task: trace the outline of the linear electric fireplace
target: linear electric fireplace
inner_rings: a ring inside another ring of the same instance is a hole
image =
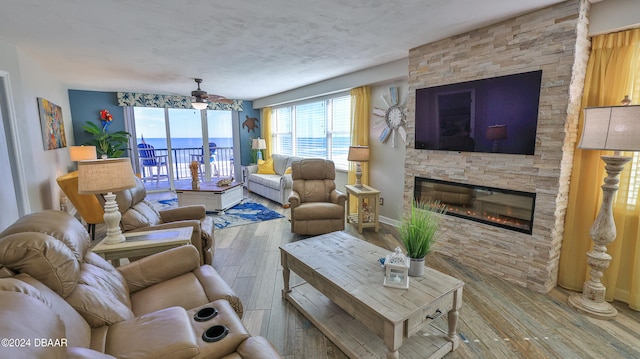
[[[439,201],[447,206],[446,214],[524,233],[531,234],[532,229],[535,201],[535,193],[516,191],[490,187],[456,183],[419,177],[415,177],[414,188],[414,198],[418,201]]]

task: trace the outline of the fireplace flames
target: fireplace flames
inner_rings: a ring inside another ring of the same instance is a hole
[[[447,214],[454,214],[460,217],[478,219],[484,222],[490,222],[498,224],[502,226],[518,228],[523,230],[530,231],[531,227],[530,223],[531,222],[512,217],[502,216],[498,214],[493,214],[485,212],[477,212],[466,208],[448,205],[447,210]]]

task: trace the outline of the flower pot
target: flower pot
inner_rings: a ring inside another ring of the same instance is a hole
[[[192,189],[198,189],[200,188],[200,184],[198,180],[194,180],[193,182],[192,180]]]
[[[413,277],[423,276],[424,272],[425,260],[424,256],[423,258],[410,258],[410,264],[408,272],[409,276],[415,276]]]

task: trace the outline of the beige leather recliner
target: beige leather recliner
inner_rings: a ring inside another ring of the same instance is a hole
[[[120,225],[123,232],[144,231],[156,229],[164,229],[189,226],[193,227],[191,242],[198,250],[201,255],[200,264],[211,264],[215,248],[214,235],[214,225],[213,218],[206,216],[205,206],[185,206],[162,211],[155,210],[151,203],[146,200],[146,191],[143,181],[136,177],[136,187],[116,193],[116,198],[122,217]],[[77,172],[73,172],[57,178],[58,183],[74,206],[88,223],[103,223],[97,220],[104,215],[104,199],[102,195],[78,195],[78,181]]]
[[[303,235],[317,235],[345,229],[345,207],[346,195],[336,189],[335,180],[335,166],[333,161],[322,159],[305,159],[292,162],[292,177],[293,183],[289,201],[291,205],[291,232]]]
[[[279,354],[265,338],[251,336],[241,322],[242,303],[228,285],[210,265],[200,265],[198,252],[193,246],[187,245],[149,256],[116,269],[98,255],[90,251],[89,236],[81,223],[65,212],[50,210],[27,215],[21,218],[0,234],[0,278],[0,308],[0,336],[4,338],[21,338],[30,341],[29,346],[0,346],[0,357],[27,358],[280,358]],[[204,308],[216,308],[217,315],[205,321],[198,321],[193,317]],[[217,342],[207,342],[212,335],[202,336],[221,327],[226,328],[226,336]]]

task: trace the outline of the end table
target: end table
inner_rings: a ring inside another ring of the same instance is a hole
[[[374,228],[376,233],[379,231],[379,205],[380,191],[367,185],[362,185],[362,187],[357,187],[354,185],[345,185],[347,196],[347,223],[350,223],[356,227],[359,233],[362,233],[363,228]],[[349,213],[350,207],[350,202],[352,195],[357,200],[357,213]],[[364,218],[363,213],[363,202],[366,200],[370,213],[369,218]]]
[[[193,227],[179,227],[175,228],[123,233],[126,239],[124,242],[113,244],[105,244],[103,239],[91,250],[98,254],[106,260],[110,260],[115,267],[119,267],[121,258],[136,257],[142,257],[146,256],[179,246],[191,244],[191,238]]]

